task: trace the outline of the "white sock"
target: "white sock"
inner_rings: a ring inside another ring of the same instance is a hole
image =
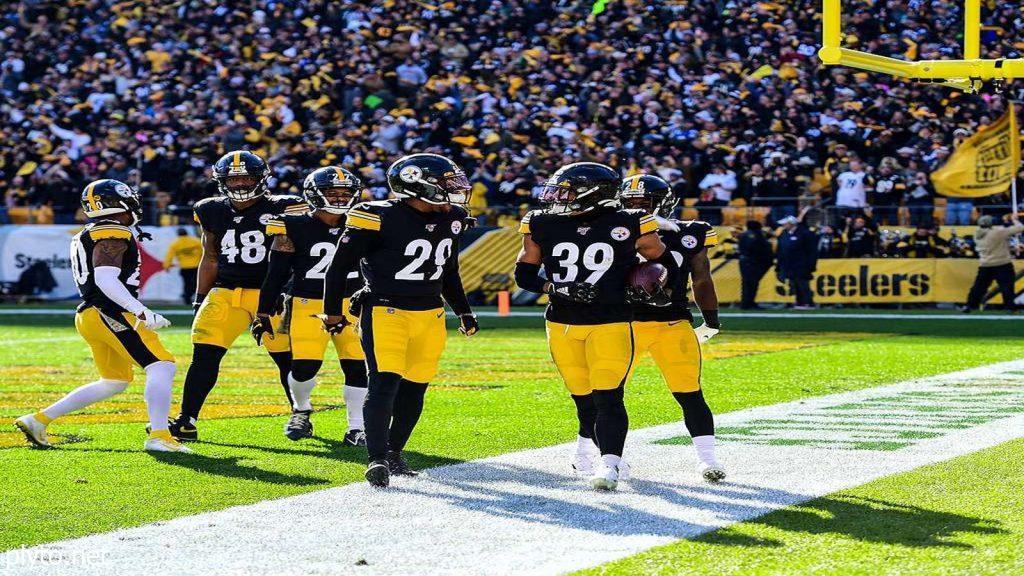
[[[368,388],[364,387],[356,387],[345,385],[343,388],[343,395],[346,407],[348,426],[348,430],[364,430],[363,407]]]
[[[590,455],[599,454],[600,452],[593,439],[580,436],[577,439],[576,451],[577,455]]]
[[[146,402],[150,425],[152,431],[168,430],[168,419],[171,403],[173,381],[176,370],[175,362],[167,361],[159,361],[148,365],[145,369],[147,375],[144,392],[144,397]]]
[[[45,416],[51,420],[55,419],[111,397],[125,390],[129,382],[114,380],[101,379],[94,382],[78,387],[53,404],[42,411]]]
[[[617,468],[621,460],[621,456],[616,455],[612,454],[606,454],[601,457],[604,465],[610,468]]]
[[[294,410],[301,411],[312,411],[311,398],[311,394],[317,383],[315,377],[305,381],[296,380],[290,372],[288,378],[289,386],[292,396]]]
[[[715,457],[715,435],[704,435],[691,438],[698,457],[702,463],[712,465],[717,465],[717,461]]]

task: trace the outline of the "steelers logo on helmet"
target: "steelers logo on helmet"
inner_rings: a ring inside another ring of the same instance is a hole
[[[119,195],[126,198],[134,196],[133,192],[129,186],[121,182],[117,182],[114,187],[115,192]]]
[[[684,235],[680,240],[681,245],[688,249],[692,249],[696,247],[698,242],[695,236],[689,235]]]
[[[610,234],[613,240],[619,241],[623,241],[628,239],[631,234],[628,228],[621,226],[613,228]]]
[[[422,177],[422,171],[419,167],[412,165],[408,165],[403,167],[399,175],[400,179],[405,182],[410,184],[419,182]]]

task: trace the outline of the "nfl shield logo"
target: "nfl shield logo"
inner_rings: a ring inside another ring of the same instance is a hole
[[[579,227],[577,230],[578,234],[582,235],[586,235],[589,231],[591,227]]]

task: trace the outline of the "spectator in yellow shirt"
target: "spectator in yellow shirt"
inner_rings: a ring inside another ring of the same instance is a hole
[[[197,238],[190,235],[186,229],[180,227],[177,231],[178,237],[169,247],[163,263],[163,268],[168,271],[177,259],[183,283],[183,300],[188,306],[192,304],[197,284],[197,271],[202,255],[202,242]]]

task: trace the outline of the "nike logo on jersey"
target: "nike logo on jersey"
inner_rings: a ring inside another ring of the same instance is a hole
[[[668,322],[668,326],[674,326],[683,322],[685,321],[676,321],[674,322]]]

